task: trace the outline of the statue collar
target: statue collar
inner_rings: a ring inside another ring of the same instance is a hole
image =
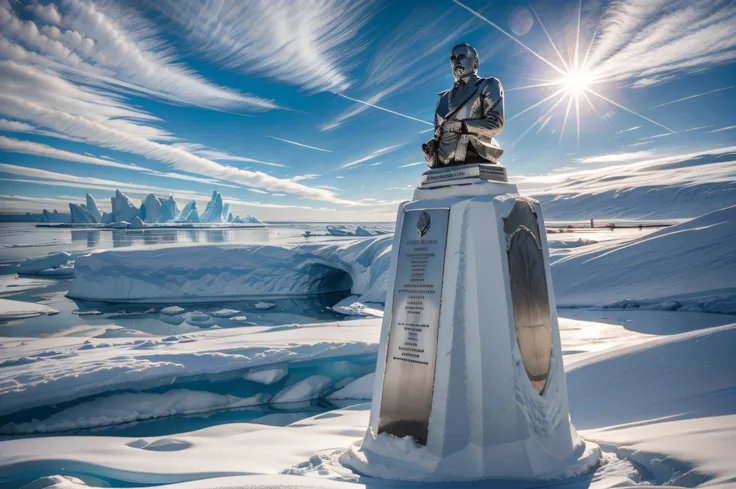
[[[482,79],[475,72],[465,76],[461,78],[466,85],[471,85],[476,84]],[[450,88],[438,93],[439,96],[445,95],[451,91],[453,87]]]

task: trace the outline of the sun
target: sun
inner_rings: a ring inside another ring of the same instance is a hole
[[[587,49],[581,46],[582,0],[579,0],[574,46],[566,51],[571,55],[566,58],[556,45],[533,6],[529,4],[530,9],[548,40],[551,47],[559,59],[559,63],[546,58],[506,31],[498,25],[466,5],[460,0],[453,0],[453,2],[502,33],[557,73],[557,79],[535,79],[538,83],[506,89],[507,92],[514,90],[541,89],[553,92],[526,108],[507,118],[507,123],[539,107],[543,113],[520,135],[509,146],[513,147],[533,129],[538,126],[537,134],[552,119],[553,113],[558,106],[563,113],[562,116],[554,115],[563,123],[558,137],[561,143],[571,115],[575,118],[578,145],[580,143],[581,121],[581,105],[584,110],[586,105],[603,121],[603,117],[590,99],[598,99],[666,130],[672,134],[677,134],[672,129],[616,102],[592,87],[613,81],[597,72],[599,67],[588,58],[596,38],[597,28],[590,40]]]
[[[594,81],[590,73],[586,70],[575,70],[567,73],[561,81],[562,87],[569,93],[573,95],[580,95],[592,85]]]

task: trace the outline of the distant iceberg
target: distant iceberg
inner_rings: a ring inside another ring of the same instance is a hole
[[[147,195],[142,204],[140,210],[140,217],[145,222],[152,223],[156,223],[160,222],[161,212],[162,205],[158,198],[152,193]]]
[[[101,212],[97,202],[91,194],[86,193],[86,204],[69,203],[70,213],[68,218],[66,214],[51,213],[45,209],[41,215],[27,214],[27,220],[33,222],[69,222],[83,224],[91,224],[102,223],[110,225],[117,223],[136,223],[132,227],[145,227],[137,222],[136,218],[146,225],[172,223],[223,223],[246,224],[263,224],[259,219],[249,214],[244,219],[234,215],[230,210],[230,204],[223,204],[222,195],[215,190],[204,211],[200,212],[196,200],[190,200],[181,211],[175,198],[172,194],[165,198],[158,197],[153,193],[148,194],[143,200],[139,208],[125,193],[116,190],[115,196],[111,198],[112,212]]]
[[[102,214],[101,214],[94,198],[88,193],[86,195],[86,209],[89,214],[95,219],[95,222],[103,222]]]
[[[86,207],[79,204],[69,203],[71,218],[71,223],[95,223],[98,221],[87,211]]]
[[[119,222],[122,221],[132,222],[134,218],[139,216],[139,210],[128,196],[116,189],[116,196],[111,198],[113,221]]]
[[[223,201],[220,193],[214,190],[210,201],[207,205],[204,212],[200,217],[200,222],[211,223],[222,222],[223,208]]]
[[[169,196],[164,205],[169,211],[171,216],[170,220],[175,220],[179,218],[180,212],[178,206],[178,204],[173,195],[169,195]]]
[[[186,222],[189,218],[189,217],[193,210],[197,210],[197,204],[195,200],[190,200],[184,207],[180,213],[178,217],[178,221]]]

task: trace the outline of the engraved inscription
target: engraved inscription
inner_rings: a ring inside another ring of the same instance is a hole
[[[422,444],[426,444],[434,381],[441,294],[449,213],[449,209],[407,210],[403,222],[390,321],[388,347],[382,393],[379,432],[385,431],[399,437],[410,435]],[[416,227],[423,221],[431,222],[423,234],[417,232],[423,225]]]

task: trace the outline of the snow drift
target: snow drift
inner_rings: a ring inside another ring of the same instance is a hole
[[[736,268],[736,206],[731,206],[622,244],[599,243],[579,248],[552,264],[552,273],[558,306],[573,305],[603,305],[634,298],[635,302],[619,303],[621,307],[661,306],[671,310],[680,309],[727,313],[736,313],[736,288],[734,281]]]
[[[350,290],[354,294],[360,295],[361,302],[384,302],[386,277],[389,266],[389,251],[392,240],[389,235],[372,239],[326,244],[313,244],[291,247],[248,245],[197,246],[150,250],[106,251],[78,258],[75,265],[75,280],[68,295],[73,298],[111,302],[212,302],[260,296],[280,297],[318,294]]]

